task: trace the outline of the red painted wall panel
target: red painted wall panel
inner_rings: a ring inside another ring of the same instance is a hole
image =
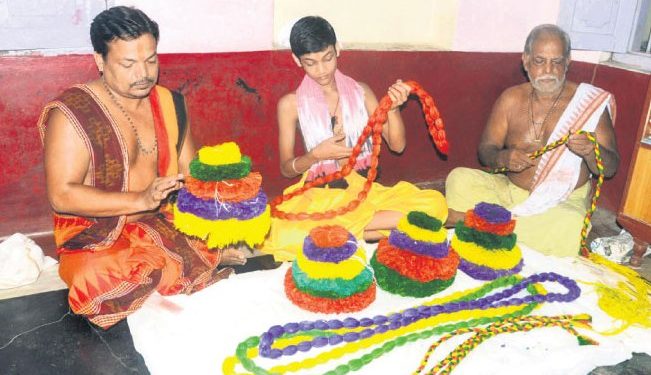
[[[407,148],[402,155],[394,155],[385,148],[381,154],[382,182],[390,184],[402,179],[416,182],[443,179],[451,169],[459,165],[478,167],[476,150],[480,135],[493,103],[501,91],[507,87],[525,81],[518,53],[407,52],[343,51],[339,65],[343,72],[369,84],[380,98],[396,78],[416,80],[433,96],[444,119],[450,144],[450,155],[446,158],[438,154],[428,136],[418,103],[410,100],[403,112],[408,134]],[[281,177],[278,166],[276,114],[276,104],[281,95],[296,88],[302,76],[286,51],[212,54],[170,54],[161,56],[160,83],[185,94],[188,102],[194,137],[198,145],[213,144],[229,140],[237,141],[244,152],[253,158],[255,169],[263,173],[265,190],[271,195],[279,194],[283,187],[294,181]],[[90,55],[50,57],[0,57],[0,144],[4,157],[0,167],[0,194],[4,199],[5,210],[0,217],[0,237],[18,231],[26,233],[51,229],[49,210],[45,194],[41,146],[35,125],[42,106],[69,85],[87,81],[98,76]],[[618,106],[617,133],[622,160],[619,173],[605,185],[600,205],[613,210],[617,208],[623,190],[649,76],[614,68],[584,63],[573,63],[568,74],[569,79],[591,82],[616,94]]]

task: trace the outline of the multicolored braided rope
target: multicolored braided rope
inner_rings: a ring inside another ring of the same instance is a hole
[[[456,348],[445,358],[427,372],[428,375],[435,374],[448,374],[476,347],[486,340],[492,337],[503,333],[522,332],[527,332],[537,328],[559,326],[576,337],[580,345],[595,345],[599,343],[577,332],[573,325],[577,324],[590,329],[591,316],[584,314],[579,315],[541,316],[521,316],[513,317],[497,321],[484,328],[464,328],[449,333],[443,336],[436,342],[429,347],[414,375],[420,375],[427,365],[430,356],[436,349],[442,343],[455,336],[473,332],[475,334],[466,340]]]
[[[354,210],[366,199],[376,177],[381,145],[381,137],[383,125],[387,122],[388,114],[392,104],[390,97],[386,94],[379,102],[378,107],[370,117],[359,138],[347,163],[339,171],[316,179],[307,183],[301,188],[273,199],[270,204],[272,216],[286,220],[327,220]],[[349,175],[352,171],[364,144],[368,136],[372,136],[372,142],[373,146],[369,172],[362,191],[358,193],[357,198],[342,207],[321,212],[284,212],[277,208],[282,203],[302,194],[311,188],[321,186],[332,181],[337,180]],[[412,88],[411,93],[417,96],[422,104],[425,119],[428,125],[428,131],[438,150],[443,154],[447,155],[449,146],[446,137],[443,121],[432,97],[417,83],[413,81],[404,82]]]
[[[604,166],[599,144],[594,136],[589,132],[582,130],[580,130],[574,133],[570,133],[551,143],[528,155],[531,160],[535,159],[539,157],[543,154],[556,148],[568,142],[570,136],[574,134],[585,134],[587,137],[594,145],[595,159],[598,172],[598,177],[593,196],[591,202],[591,206],[584,217],[582,230],[581,231],[581,245],[580,252],[582,256],[587,257],[589,256],[590,250],[587,241],[588,232],[592,216],[597,207],[597,201],[600,196],[601,188],[604,178]],[[502,167],[488,170],[491,173],[501,173],[509,171],[507,167]]]

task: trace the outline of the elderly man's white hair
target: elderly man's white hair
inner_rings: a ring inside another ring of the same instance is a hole
[[[532,29],[527,38],[525,42],[524,51],[527,54],[531,54],[533,45],[538,38],[544,35],[553,35],[559,37],[564,45],[563,52],[563,56],[567,58],[570,56],[571,46],[571,41],[569,35],[562,29],[558,26],[553,24],[542,24]]]

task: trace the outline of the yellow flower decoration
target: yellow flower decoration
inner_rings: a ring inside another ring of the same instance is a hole
[[[451,242],[451,247],[465,260],[474,264],[498,270],[506,270],[514,268],[522,259],[521,248],[516,244],[512,250],[506,249],[500,249],[490,250],[471,242],[466,242],[461,240],[454,236]]]
[[[444,242],[447,238],[447,230],[441,226],[441,229],[437,231],[433,231],[426,229],[424,229],[412,224],[408,220],[406,215],[397,223],[397,229],[401,231],[407,235],[412,239],[418,241],[433,243],[440,243]]]
[[[349,259],[342,261],[338,263],[320,262],[313,261],[305,257],[302,251],[297,252],[296,261],[300,269],[312,279],[336,278],[340,278],[348,280],[352,279],[361,273],[367,267],[367,262],[364,249],[360,247]]]
[[[259,216],[246,220],[231,219],[223,220],[209,220],[201,218],[189,213],[185,213],[180,211],[175,203],[173,207],[174,215],[174,224],[177,229],[186,234],[206,240],[206,243],[209,248],[222,248],[242,241],[251,247],[262,243],[264,240],[269,229],[271,221],[269,204],[267,205],[265,211]]]
[[[213,146],[203,146],[198,152],[198,158],[201,163],[214,166],[228,164],[240,163],[241,159],[241,153],[238,145],[234,142],[226,142],[219,145]]]

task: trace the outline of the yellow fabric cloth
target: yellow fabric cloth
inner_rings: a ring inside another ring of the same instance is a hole
[[[580,244],[580,234],[589,203],[591,188],[590,184],[586,183],[574,191],[565,201],[541,214],[523,217],[516,217],[515,231],[518,241],[525,244],[533,249],[548,255],[565,256],[575,256],[579,254]],[[480,202],[498,204],[508,209],[525,200],[530,192],[511,183],[505,175],[499,174],[492,174],[479,170],[460,167],[451,171],[446,181],[446,199],[449,208],[457,211],[466,212]]]
[[[422,211],[445,222],[447,218],[447,207],[444,196],[439,192],[434,190],[422,190],[412,184],[402,181],[391,187],[386,187],[378,183],[374,183],[366,199],[357,209],[329,220],[313,220],[291,221],[272,218],[270,233],[260,251],[274,254],[276,260],[293,260],[298,250],[302,248],[304,239],[312,228],[322,225],[338,225],[342,226],[352,233],[358,240],[362,240],[364,229],[371,221],[376,213],[380,211],[396,211],[404,214],[416,210]],[[301,195],[281,204],[278,209],[287,212],[323,212],[330,209],[343,207],[357,197],[358,193],[362,190],[365,178],[354,172],[345,178],[349,185],[347,189],[313,188]],[[301,181],[285,189],[285,194],[302,187],[306,176]]]

